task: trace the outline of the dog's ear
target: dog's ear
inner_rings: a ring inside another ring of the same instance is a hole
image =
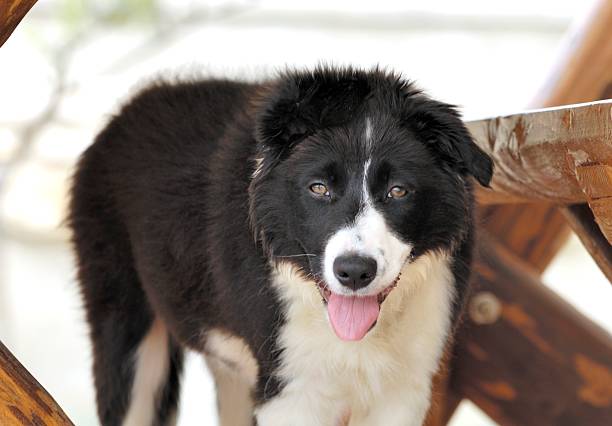
[[[493,163],[491,159],[475,142],[460,118],[459,114],[454,106],[433,100],[417,95],[403,111],[407,111],[403,118],[403,122],[412,129],[417,136],[443,161],[463,175],[470,174],[483,186],[488,187],[493,173]]]
[[[349,121],[360,107],[370,91],[368,82],[363,76],[352,70],[336,71],[316,70],[312,72],[284,74],[267,92],[261,99],[257,118],[256,137],[266,152],[280,158],[299,142],[319,130],[340,125]]]

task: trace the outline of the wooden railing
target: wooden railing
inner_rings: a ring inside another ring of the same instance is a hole
[[[72,423],[52,397],[47,392],[7,349],[0,341],[0,425],[5,426],[49,426],[72,425]]]
[[[36,2],[36,0],[0,0],[0,47],[3,45],[23,18]]]
[[[591,103],[540,110],[470,122],[468,126],[478,144],[493,157],[497,167],[491,190],[479,190],[478,197],[482,222],[481,243],[475,266],[473,290],[464,324],[435,381],[434,398],[427,425],[445,425],[462,398],[470,399],[501,425],[610,425],[612,420],[612,337],[543,286],[540,275],[565,241],[571,227],[608,278],[612,278],[612,101],[591,102],[612,97],[612,1],[602,0],[570,41],[553,75],[534,102],[534,108],[585,102]],[[72,424],[48,393],[0,343],[0,425],[68,425]],[[31,0],[0,1],[0,47],[35,1]]]

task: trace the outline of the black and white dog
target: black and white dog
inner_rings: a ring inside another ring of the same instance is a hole
[[[220,420],[223,425],[421,425],[429,408],[432,377],[459,318],[467,288],[473,236],[471,175],[485,187],[492,176],[492,160],[476,146],[452,106],[430,99],[398,76],[386,72],[323,67],[308,72],[287,72],[268,82],[252,84],[221,80],[158,83],[141,92],[114,117],[82,157],[74,178],[70,215],[79,276],[94,348],[94,370],[99,416],[103,425],[172,425],[175,419],[184,347],[203,353],[217,385]]]

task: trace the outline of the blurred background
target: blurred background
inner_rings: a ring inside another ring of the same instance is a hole
[[[118,106],[147,81],[160,75],[192,77],[215,75],[258,80],[288,66],[310,66],[322,63],[386,66],[416,81],[432,96],[461,106],[466,120],[525,110],[549,74],[564,38],[590,7],[591,0],[515,0],[511,2],[431,0],[425,2],[385,0],[370,1],[286,0],[230,1],[160,0],[41,0],[0,50],[0,327],[0,338],[53,396],[77,425],[97,425],[90,369],[91,356],[75,276],[75,269],[63,221],[71,171],[78,157]],[[576,238],[572,237],[544,275],[544,281],[591,319],[612,331],[611,288]],[[216,424],[213,385],[201,359],[191,354],[187,363],[179,417],[179,425]],[[468,402],[463,402],[450,424],[475,426],[495,424]]]

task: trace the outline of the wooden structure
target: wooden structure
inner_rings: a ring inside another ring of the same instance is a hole
[[[515,253],[490,232],[482,231],[476,259],[472,293],[463,327],[436,387],[435,404],[430,414],[429,425],[444,425],[462,398],[469,398],[501,425],[608,425],[612,420],[612,336],[598,327],[549,290],[540,282],[538,270]],[[467,123],[479,145],[494,158],[497,168],[490,190],[482,189],[476,194],[483,209],[521,202],[545,201],[563,205],[568,222],[581,237],[606,276],[612,281],[612,235],[609,225],[612,221],[612,208],[598,206],[612,199],[612,100],[540,110]],[[529,204],[518,204],[526,211],[510,210],[516,221],[533,220],[540,229],[562,223],[555,220],[547,224],[551,213],[543,214],[548,207],[534,209],[529,216]]]
[[[493,192],[481,191],[478,195],[484,237],[474,279],[474,289],[463,328],[435,383],[434,403],[428,418],[428,426],[445,425],[462,398],[468,398],[500,425],[609,425],[612,421],[612,337],[544,288],[539,277],[573,229],[608,279],[612,281],[612,251],[609,228],[611,211],[609,205],[612,188],[609,171],[612,164],[611,150],[610,101],[600,104],[584,105],[497,118],[468,124],[481,147],[492,154],[497,166]],[[533,102],[532,107],[551,107],[612,98],[612,1],[600,0],[568,40],[552,76]],[[577,124],[575,113],[587,121]],[[589,134],[591,126],[598,129],[597,134]]]
[[[21,364],[17,360],[1,342],[0,344],[0,425],[5,426],[22,425],[26,426],[59,425],[73,425],[55,401]]]
[[[36,0],[0,0],[0,47],[3,45],[23,18],[36,2]]]
[[[433,404],[427,422],[429,426],[445,425],[461,400],[468,397],[500,425],[612,425],[612,337],[542,285],[540,276],[573,228],[606,276],[612,281],[612,111],[612,100],[595,101],[612,97],[612,2],[603,0],[569,43],[571,47],[561,61],[549,83],[537,97],[534,108],[585,102],[589,103],[537,110],[467,123],[479,145],[492,156],[497,166],[491,189],[478,191],[479,211],[483,227],[473,280],[473,290],[464,323],[435,380]],[[0,343],[0,425],[71,425],[70,421],[53,400],[16,359]],[[35,1],[0,1],[0,45]]]

